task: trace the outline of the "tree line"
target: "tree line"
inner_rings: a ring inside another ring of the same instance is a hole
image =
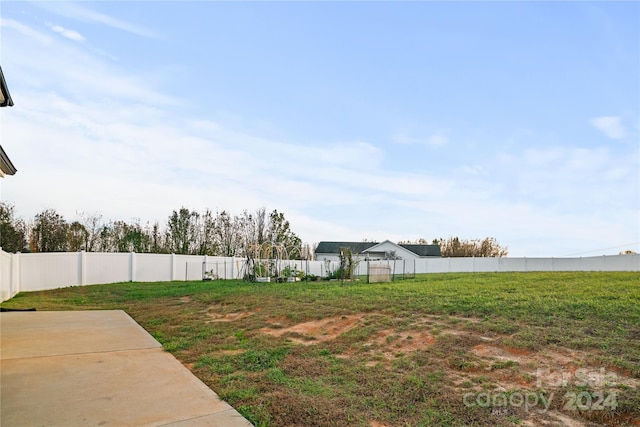
[[[499,244],[495,238],[489,237],[482,239],[461,239],[458,237],[450,237],[446,239],[441,238],[432,240],[431,244],[440,246],[441,254],[442,257],[504,257],[508,255],[508,248]],[[414,242],[408,241],[399,243],[403,244],[429,244],[426,239],[419,239]]]
[[[16,217],[14,205],[0,201],[0,247],[6,252],[64,252],[68,251],[105,252],[125,252],[222,256],[232,256],[245,257],[249,248],[268,242],[284,247],[290,259],[314,259],[314,245],[303,244],[298,235],[291,230],[291,225],[282,212],[274,210],[268,214],[264,207],[252,212],[245,210],[239,215],[233,215],[225,210],[215,213],[208,209],[201,213],[184,207],[173,211],[162,225],[158,222],[142,224],[139,220],[125,221],[105,221],[100,214],[79,213],[76,220],[69,222],[54,209],[45,209],[28,222]],[[508,255],[508,248],[502,246],[493,238],[467,240],[456,237],[434,239],[431,244],[440,245],[442,257],[502,257]],[[398,242],[409,244],[430,244],[426,239]]]
[[[101,215],[80,213],[76,220],[69,222],[54,209],[46,209],[35,215],[33,221],[27,222],[16,217],[14,206],[0,201],[0,247],[7,252],[60,252],[73,251],[100,252],[124,252],[226,256],[246,256],[249,247],[269,242],[283,246],[292,260],[312,257],[312,248],[307,244],[303,245],[301,239],[292,230],[289,222],[282,213],[274,210],[268,214],[264,207],[252,212],[245,210],[239,215],[233,215],[225,210],[215,213],[208,209],[201,213],[184,207],[171,213],[163,225],[158,222],[142,224],[139,220],[128,221],[104,221]]]

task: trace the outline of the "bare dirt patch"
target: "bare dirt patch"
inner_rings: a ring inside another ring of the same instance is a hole
[[[475,337],[480,340],[484,342],[490,342],[495,340],[497,338],[487,336],[479,335],[478,334],[473,332],[454,329],[445,329],[441,331],[442,334],[446,334],[458,336],[466,336]]]
[[[636,388],[640,387],[640,380],[634,378],[618,371],[589,363],[593,359],[592,355],[566,349],[562,350],[552,350],[548,349],[542,352],[532,352],[528,350],[484,344],[474,346],[471,350],[472,353],[488,362],[488,370],[493,370],[497,367],[503,367],[517,364],[520,377],[524,376],[531,379],[526,385],[538,387],[564,387],[572,385],[584,385],[592,387],[616,387],[620,386]],[[523,385],[522,379],[516,381],[517,385]],[[514,384],[503,384],[506,386]]]
[[[479,319],[425,316],[408,323],[402,323],[400,319],[386,319],[385,324],[394,326],[378,330],[335,357],[343,359],[362,358],[365,366],[394,366],[394,361],[418,351],[427,351],[430,358],[440,358],[443,351],[447,381],[459,394],[487,392],[494,396],[504,393],[509,396],[513,393],[530,396],[543,390],[546,396],[554,392],[554,399],[550,407],[543,408],[541,400],[537,408],[526,411],[521,408],[497,408],[495,414],[519,418],[524,425],[589,427],[596,425],[591,419],[564,407],[567,391],[582,383],[597,390],[604,386],[604,390],[611,391],[619,387],[640,388],[640,380],[594,363],[593,353],[559,348],[546,348],[540,351],[511,347],[502,343],[506,335],[475,331],[473,326]],[[345,316],[338,316],[291,325],[287,316],[278,316],[265,320],[270,326],[260,329],[262,333],[278,337],[283,336],[295,343],[307,345],[333,340],[356,327],[371,324],[363,321],[365,313]],[[383,422],[372,420],[368,423],[374,427],[387,427]],[[433,351],[429,349],[439,343],[443,344],[440,349]],[[616,421],[605,423],[609,425],[626,425]],[[449,361],[454,356],[460,360]]]
[[[357,326],[358,323],[364,315],[360,314],[354,315],[338,316],[306,322],[284,328],[280,322],[285,320],[281,319],[274,323],[275,328],[271,327],[262,328],[260,331],[266,334],[278,337],[286,334],[293,342],[306,345],[329,341],[334,339]]]
[[[266,322],[274,326],[279,328],[283,327],[288,323],[288,319],[287,316],[281,315],[266,319]]]
[[[224,308],[218,305],[214,305],[207,308],[206,315],[212,319],[208,322],[230,322],[238,320],[255,314],[255,311],[241,311],[229,313],[224,313]]]
[[[212,319],[211,322],[230,322],[234,321],[250,316],[254,314],[254,312],[241,312],[222,314],[210,312],[206,314]]]
[[[482,319],[474,317],[464,317],[449,315],[442,316],[440,315],[426,315],[423,320],[426,322],[430,322],[441,323],[446,320],[452,320],[460,322],[477,323],[481,323]]]
[[[380,356],[387,361],[394,359],[398,355],[405,354],[425,349],[434,343],[436,339],[433,335],[423,331],[413,330],[399,332],[393,329],[385,329],[372,336],[364,345],[368,347],[373,347],[369,351],[370,355],[374,356],[374,359],[380,359]],[[367,366],[374,366],[379,362],[371,361],[366,363]],[[348,355],[343,356],[348,358]]]
[[[571,398],[582,393],[589,403],[596,402],[599,396],[615,395],[623,389],[639,389],[640,380],[615,370],[594,363],[593,354],[567,349],[548,349],[538,352],[504,346],[500,346],[498,342],[472,346],[469,352],[480,359],[482,368],[471,371],[451,372],[452,376],[458,378],[458,387],[464,382],[482,377],[494,384],[493,396],[501,392],[514,392],[530,396],[539,395],[540,390],[544,390],[552,405],[550,410],[542,411],[542,405],[520,414],[525,425],[584,427],[598,425],[640,425],[640,420],[632,418],[631,423],[613,418],[599,419],[598,416],[605,416],[603,411],[588,410],[582,414],[573,407]],[[460,387],[459,392],[469,391]],[[579,390],[594,390],[589,392]]]
[[[496,359],[508,361],[514,361],[520,363],[522,363],[527,359],[524,357],[531,353],[526,350],[503,348],[491,345],[484,344],[480,344],[475,346],[471,349],[472,353],[480,357]]]

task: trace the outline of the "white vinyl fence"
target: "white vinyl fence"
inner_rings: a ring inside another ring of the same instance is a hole
[[[88,253],[84,252],[62,253],[24,253],[10,254],[0,250],[0,301],[8,300],[19,292],[45,290],[73,286],[133,281],[148,282],[202,280],[204,270],[211,271],[220,279],[235,279],[244,277],[246,270],[246,258],[163,254],[111,253]],[[393,275],[451,272],[577,271],[640,271],[640,254],[575,258],[426,258],[414,260],[376,261],[375,265],[385,265],[391,267]],[[335,262],[328,264],[324,261],[281,261],[281,268],[288,267],[305,273],[323,277],[336,270],[338,266]],[[367,262],[361,261],[355,273],[359,275],[367,274]]]

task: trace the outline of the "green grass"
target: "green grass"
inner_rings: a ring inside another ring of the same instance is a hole
[[[552,407],[574,417],[613,426],[640,419],[640,393],[634,385],[640,382],[640,273],[518,273],[432,274],[392,283],[379,284],[327,282],[271,283],[247,283],[239,281],[146,283],[125,283],[67,288],[43,292],[20,293],[1,307],[46,310],[123,309],[207,384],[257,426],[302,426],[369,425],[373,420],[384,425],[515,425],[527,419],[541,421],[546,415],[511,407],[509,413],[498,413],[490,408],[464,406],[462,395],[470,390],[494,390],[503,380],[515,386],[510,392],[518,392],[517,381],[532,387],[532,373],[549,354],[574,354],[573,368],[613,370],[633,385],[617,389],[619,406],[615,409],[577,413],[563,411],[560,398]],[[265,328],[285,327],[326,318],[345,319],[350,315],[360,315],[357,326],[333,339],[305,346],[294,341],[300,334],[288,332],[278,337],[263,333]],[[485,346],[510,352],[508,358],[483,357],[479,349]],[[239,313],[247,314],[232,321],[214,321]],[[419,345],[427,334],[433,338],[428,344]]]

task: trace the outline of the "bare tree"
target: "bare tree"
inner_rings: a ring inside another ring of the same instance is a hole
[[[441,253],[443,257],[505,257],[508,253],[508,248],[499,245],[496,239],[488,237],[482,240],[478,239],[470,240],[462,240],[457,237],[450,237],[448,240],[440,239],[434,240],[434,244],[439,244],[441,248]]]
[[[268,242],[284,246],[290,258],[305,259],[313,259],[313,248],[307,244],[304,248],[300,239],[292,230],[289,222],[284,215],[276,210],[267,215],[264,207],[253,212],[243,211],[241,216],[233,215],[224,210],[213,215],[208,209],[202,214],[183,207],[169,215],[164,230],[157,221],[152,226],[148,223],[144,227],[135,219],[130,223],[120,220],[104,223],[100,214],[77,213],[78,219],[69,224],[54,209],[46,210],[36,216],[33,224],[19,223],[32,251],[77,251],[126,252],[131,251],[140,252],[235,256],[244,255],[250,245],[261,244]],[[0,236],[0,241],[8,250],[6,242],[9,235],[9,226],[14,220],[10,218],[13,210],[3,203],[0,207],[0,225],[4,237]]]
[[[159,223],[155,222],[148,233],[150,237],[150,253],[167,253],[168,251],[163,237],[163,233],[161,232]]]
[[[310,243],[304,243],[303,245],[302,243],[301,254],[301,259],[310,260],[314,260],[315,258],[315,251],[318,245],[318,243],[308,244]]]
[[[92,252],[98,249],[99,247],[100,234],[102,229],[102,215],[96,213],[90,214],[83,212],[77,213],[79,218],[78,222],[83,226],[87,233],[85,249],[88,252]]]
[[[67,238],[68,250],[74,252],[83,250],[87,251],[89,234],[84,225],[77,221],[73,221],[69,226],[67,230]]]
[[[243,249],[243,255],[246,254],[247,248],[252,245],[260,245],[267,241],[267,226],[266,211],[264,207],[262,207],[251,213],[246,210],[244,210],[242,214],[238,219],[238,227],[242,240],[241,245]]]
[[[208,209],[202,214],[201,214],[197,222],[197,227],[196,236],[197,242],[196,246],[198,255],[216,255],[217,251],[216,234],[216,223],[215,218],[210,210]]]
[[[215,222],[215,233],[220,255],[225,256],[235,256],[241,254],[243,240],[239,224],[239,220],[237,216],[232,216],[227,212],[223,210],[217,214]]]

